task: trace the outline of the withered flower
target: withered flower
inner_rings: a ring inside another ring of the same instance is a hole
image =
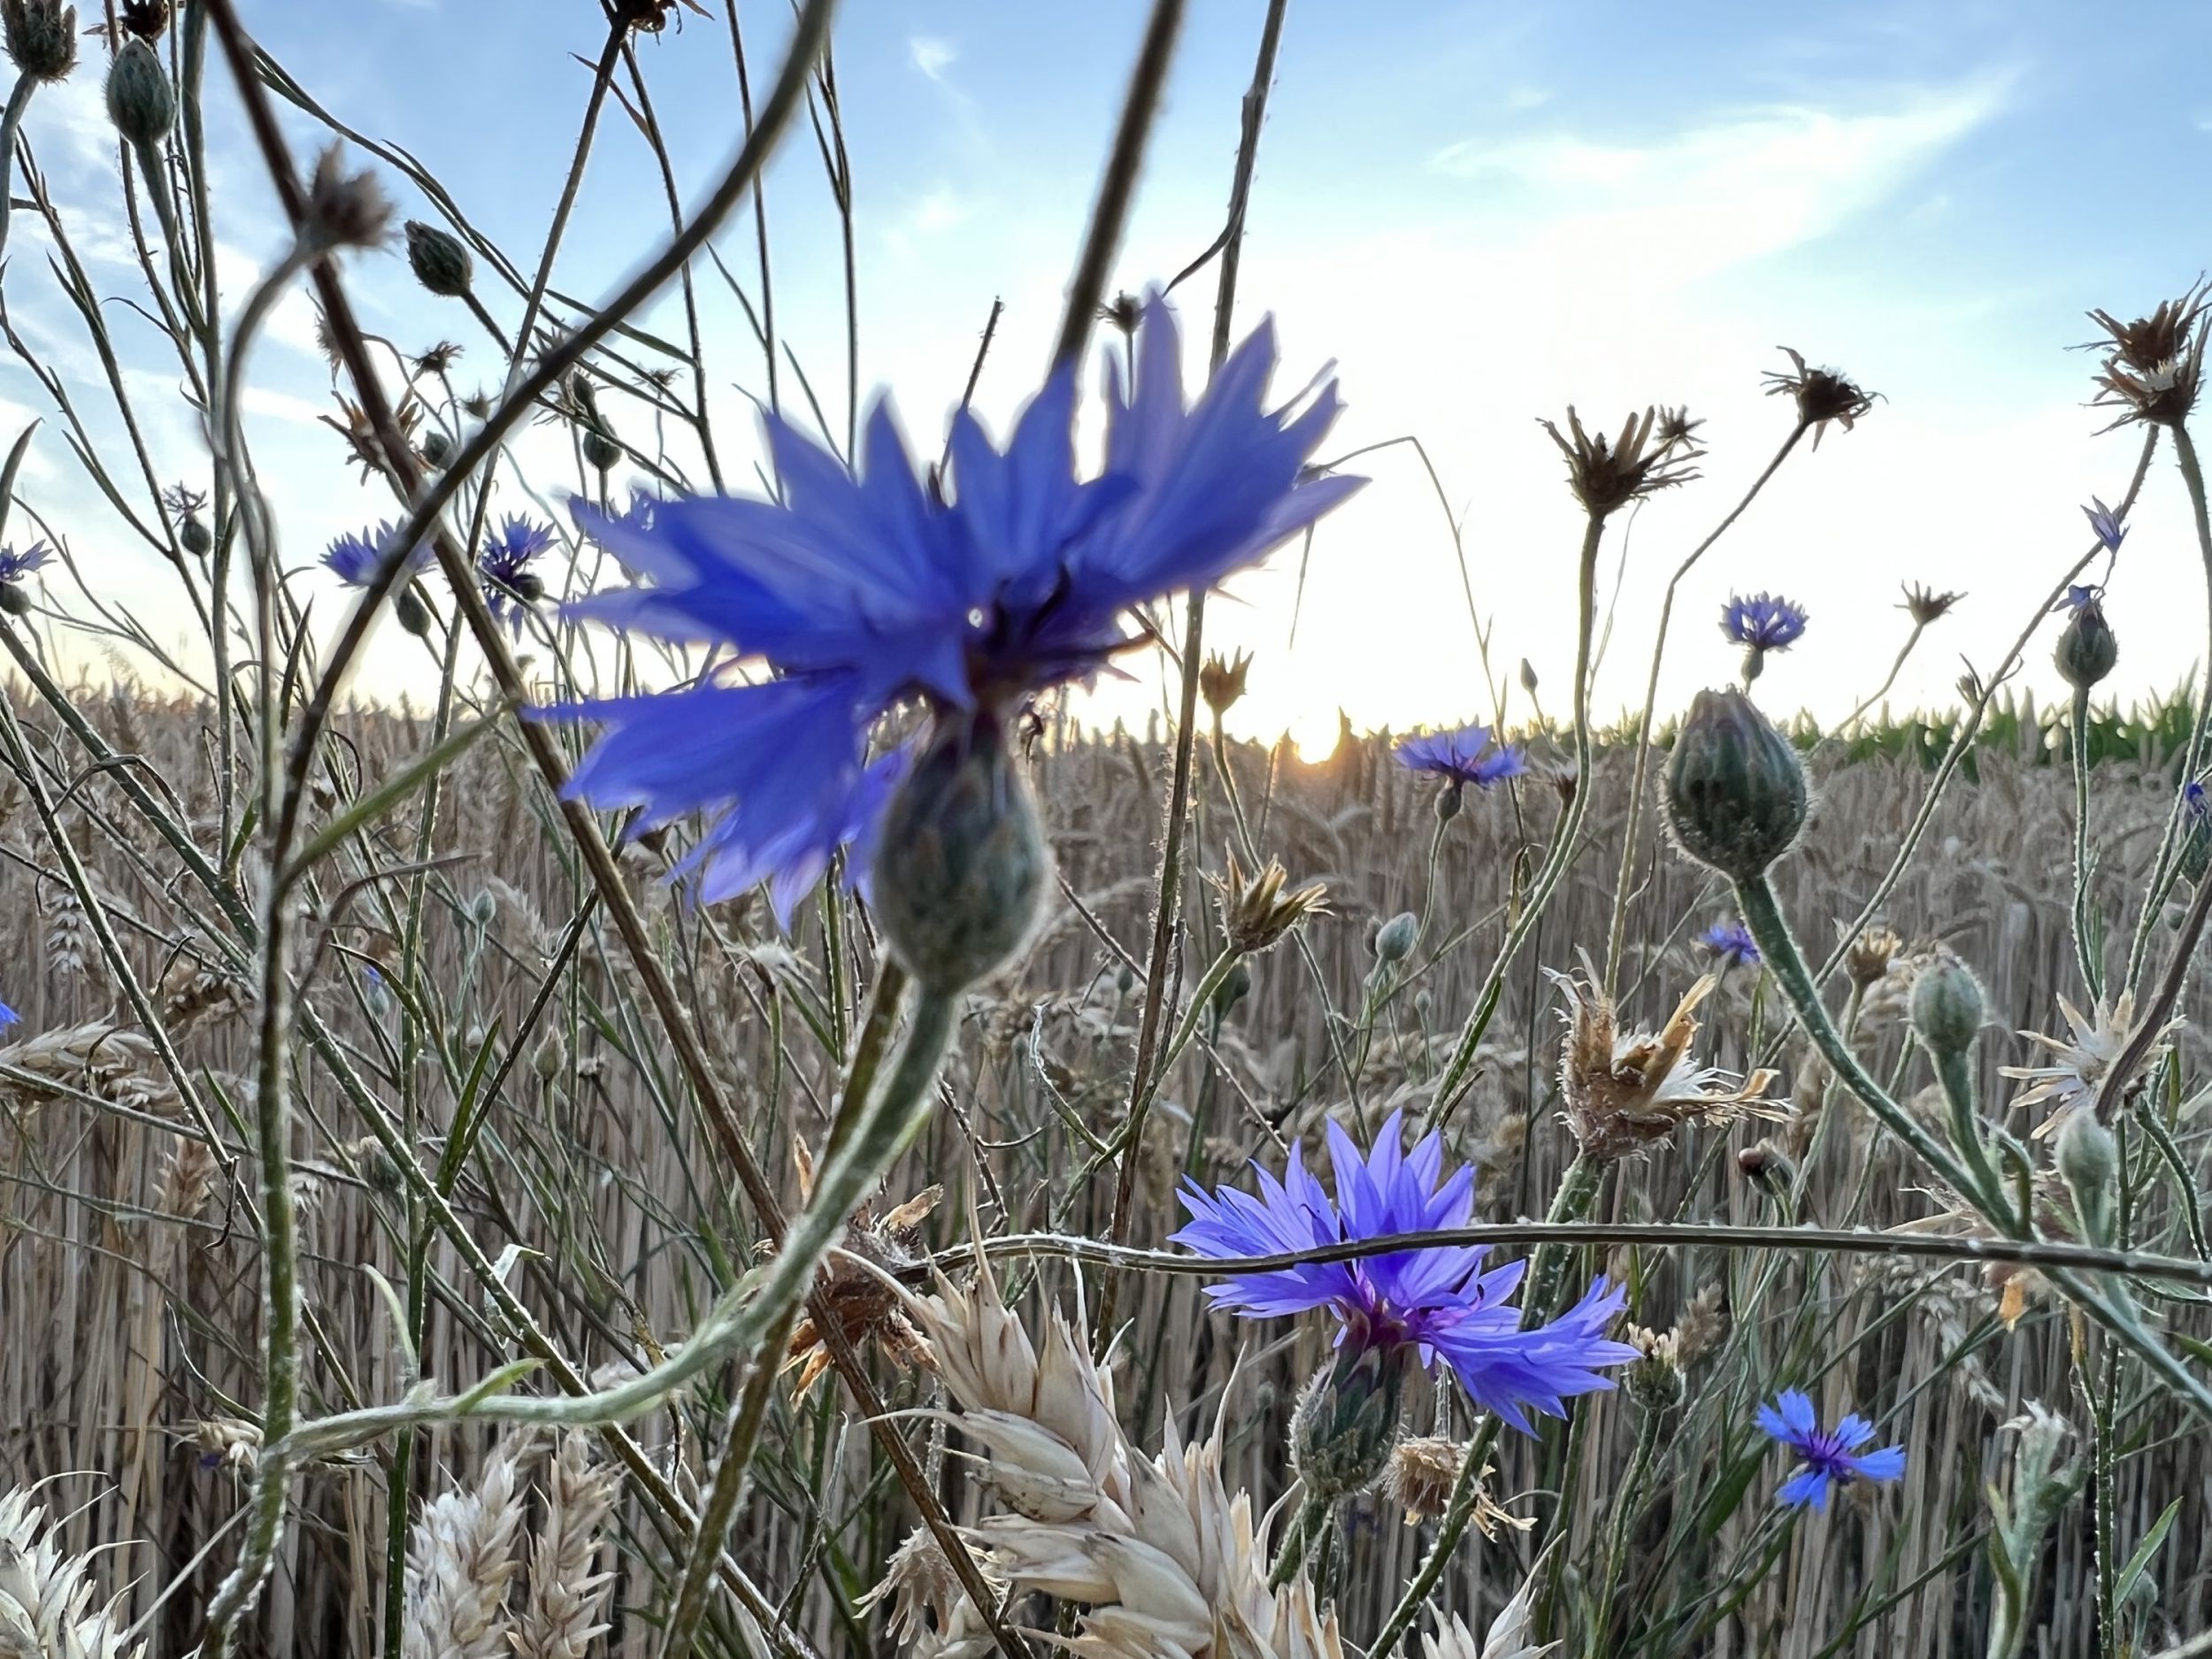
[[[1686,405],[1671,408],[1663,406],[1659,409],[1655,437],[1662,450],[1685,447],[1699,447],[1694,433],[1706,423],[1702,418],[1690,418]]]
[[[2201,278],[2180,296],[2162,302],[2149,316],[2124,323],[2101,308],[2088,313],[2108,337],[2092,344],[2108,352],[2094,380],[2100,390],[2092,406],[2117,407],[2121,411],[2105,431],[2132,421],[2173,426],[2184,421],[2193,407],[2200,388],[2206,337],[2201,324],[2212,298],[2206,280]]]
[[[1628,503],[1698,477],[1691,462],[1699,452],[1684,432],[1679,439],[1661,437],[1661,412],[1654,407],[1626,417],[1616,439],[1586,432],[1571,404],[1568,410],[1570,438],[1550,419],[1539,419],[1567,460],[1570,488],[1593,518],[1601,519]]]
[[[1883,979],[1904,944],[1899,934],[1886,924],[1878,922],[1863,930],[1852,941],[1845,955],[1845,969],[1853,984],[1863,990]]]
[[[856,1347],[872,1336],[895,1360],[919,1358],[919,1338],[902,1313],[900,1297],[885,1278],[917,1263],[923,1241],[922,1226],[942,1197],[942,1186],[933,1186],[877,1217],[871,1201],[856,1210],[839,1248],[827,1259],[816,1283],[816,1302],[794,1329],[784,1365],[802,1367],[796,1391],[804,1394],[832,1362],[816,1320],[824,1309],[833,1316],[847,1341]],[[814,1179],[813,1155],[803,1141],[794,1141],[794,1156],[803,1199],[810,1195]]]
[[[1381,1482],[1383,1494],[1403,1510],[1406,1525],[1417,1525],[1445,1514],[1469,1450],[1467,1446],[1442,1435],[1404,1438],[1394,1449]],[[1487,1483],[1493,1467],[1486,1463],[1477,1479],[1474,1512],[1471,1517],[1484,1539],[1494,1541],[1502,1526],[1525,1531],[1534,1525],[1534,1517],[1517,1517],[1498,1506],[1490,1496]]]
[[[695,0],[615,0],[614,11],[617,22],[634,32],[660,34],[672,19],[680,27],[681,19],[677,12],[679,6],[702,18],[711,15]]]
[[[1209,656],[1200,671],[1200,694],[1209,707],[1218,718],[1244,695],[1251,658],[1248,653],[1238,651],[1233,657],[1225,659],[1217,652]]]
[[[126,0],[118,9],[117,20],[122,32],[150,42],[157,41],[171,21],[173,11],[172,0]]]
[[[363,469],[365,480],[390,469],[380,442],[365,411],[342,396],[338,401],[343,419],[330,416],[319,417],[320,421],[340,434],[351,448],[351,460]],[[411,448],[414,434],[421,420],[421,408],[410,398],[393,411],[393,420],[399,437]]]
[[[1617,1034],[1614,1004],[1593,985],[1555,973],[1570,999],[1569,1034],[1562,1048],[1561,1079],[1568,1120],[1584,1154],[1601,1163],[1616,1161],[1665,1140],[1683,1123],[1719,1125],[1750,1117],[1778,1122],[1788,1116],[1786,1103],[1762,1098],[1778,1075],[1770,1070],[1757,1070],[1739,1084],[1732,1073],[1693,1064],[1688,1056],[1698,1028],[1694,1011],[1717,986],[1713,976],[1703,976],[1690,988],[1659,1033]]]
[[[2000,1067],[2000,1075],[2029,1085],[2014,1098],[2015,1107],[2047,1106],[2049,1114],[2032,1133],[2034,1139],[2047,1138],[2055,1133],[2071,1113],[2093,1107],[2112,1071],[2139,1032],[2132,991],[2123,991],[2113,1002],[2100,1002],[2087,1017],[2063,996],[2057,1002],[2072,1032],[2069,1040],[2026,1030],[2018,1033],[2048,1051],[2049,1062],[2040,1065]],[[2126,1087],[2135,1087],[2135,1078],[2162,1056],[2171,1034],[2184,1022],[2177,1018],[2159,1029],[2133,1066]]]
[[[1870,411],[1878,395],[1863,389],[1839,372],[1829,368],[1809,366],[1801,355],[1793,348],[1779,347],[1793,362],[1794,373],[1787,374],[1770,371],[1763,375],[1769,395],[1789,394],[1798,405],[1800,428],[1812,428],[1816,450],[1826,425],[1832,422],[1848,431],[1858,419]]]
[[[447,340],[436,342],[411,359],[410,365],[412,374],[417,378],[442,376],[449,373],[454,363],[463,355],[464,348],[458,344]]]
[[[1932,590],[1920,584],[1915,583],[1903,586],[1904,601],[1901,608],[1906,609],[1916,627],[1924,627],[1946,615],[1964,595],[1962,592]]]
[[[382,245],[388,235],[393,210],[372,172],[345,173],[342,147],[334,143],[322,151],[311,181],[301,235],[303,242],[324,250],[344,248],[371,249]]]
[[[1133,337],[1141,316],[1142,307],[1137,297],[1125,290],[1118,293],[1110,300],[1100,305],[1096,313],[1097,319],[1117,329],[1126,337]]]
[[[1233,850],[1226,855],[1225,874],[1213,881],[1217,890],[1217,910],[1229,948],[1241,956],[1256,955],[1271,948],[1309,915],[1326,913],[1326,885],[1317,882],[1284,893],[1287,874],[1280,862],[1272,859],[1256,874],[1247,878]]]

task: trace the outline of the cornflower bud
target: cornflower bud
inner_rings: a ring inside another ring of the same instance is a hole
[[[1292,1430],[1291,1462],[1310,1496],[1331,1504],[1366,1490],[1381,1475],[1401,1438],[1403,1384],[1411,1363],[1412,1349],[1403,1344],[1372,1345],[1348,1337],[1328,1363],[1315,1374],[1298,1402]]]
[[[2085,1103],[2069,1112],[2055,1139],[2053,1159],[2071,1195],[2086,1236],[2093,1244],[2107,1245],[2112,1239],[2112,1202],[2118,1173],[2117,1143],[2111,1131],[2101,1123],[2091,1104]]]
[[[1200,672],[1200,695],[1217,718],[1221,716],[1244,695],[1251,659],[1248,654],[1240,650],[1233,658],[1225,659],[1217,652],[1208,657]]]
[[[8,55],[24,75],[41,82],[56,82],[66,77],[76,65],[78,50],[75,9],[61,5],[58,0],[0,0],[0,25]]]
[[[2071,607],[2072,614],[2057,643],[2054,658],[2062,675],[2078,691],[2086,691],[2108,676],[2116,662],[2117,649],[2116,638],[2105,618],[2100,600],[2093,594]]]
[[[410,219],[403,226],[409,266],[419,283],[429,292],[443,297],[462,297],[469,293],[472,281],[472,257],[466,246],[449,232],[423,221]]]
[[[132,38],[117,51],[106,81],[106,103],[111,119],[124,141],[134,145],[157,145],[173,127],[176,103],[172,85],[155,50],[141,38]]]
[[[1399,962],[1409,954],[1417,941],[1419,926],[1417,918],[1409,910],[1393,917],[1378,929],[1373,943],[1374,953],[1379,964],[1386,966]]]
[[[1755,879],[1793,844],[1808,814],[1808,789],[1801,764],[1788,740],[1737,688],[1699,692],[1670,758],[1666,781],[1668,819],[1680,849],[1697,861],[1737,879]]]
[[[1953,953],[1943,949],[1920,972],[1915,980],[1910,1004],[1910,1021],[1916,1036],[1939,1061],[1970,1052],[1985,1019],[1985,1001],[1973,972]]]

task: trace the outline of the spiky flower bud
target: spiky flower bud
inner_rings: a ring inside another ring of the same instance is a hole
[[[1286,894],[1286,872],[1279,861],[1271,860],[1256,875],[1246,877],[1233,851],[1227,854],[1225,873],[1217,880],[1218,913],[1229,949],[1242,956],[1259,954],[1278,942],[1307,915],[1325,912],[1326,887],[1321,883],[1310,884]]]
[[[1300,1399],[1292,1426],[1291,1463],[1310,1496],[1330,1504],[1367,1490],[1382,1473],[1401,1438],[1403,1387],[1414,1350],[1404,1342],[1377,1345],[1359,1340],[1349,1335],[1327,1365],[1316,1373]]]
[[[1417,941],[1419,929],[1418,918],[1409,910],[1393,917],[1378,929],[1373,943],[1374,954],[1379,964],[1389,965],[1402,960],[1409,954]]]
[[[134,145],[157,145],[174,127],[175,95],[157,52],[141,37],[127,41],[115,55],[106,82],[106,103],[111,119],[124,141]]]
[[[1009,752],[997,720],[981,714],[972,721],[941,723],[886,806],[874,870],[874,904],[884,933],[904,965],[925,987],[949,995],[987,977],[1009,962],[1030,936],[1049,876],[1050,858],[1030,787]]]
[[[32,602],[28,594],[20,583],[11,580],[0,580],[0,611],[17,617],[27,615],[32,608]]]
[[[1529,660],[1525,657],[1520,662],[1518,673],[1519,682],[1525,692],[1533,697],[1538,690],[1539,682],[1536,672]]]
[[[469,292],[472,282],[472,257],[466,246],[450,233],[421,220],[409,219],[403,227],[409,266],[419,283],[431,293],[444,297],[462,297]]]
[[[1248,653],[1239,651],[1231,658],[1225,658],[1217,653],[1209,656],[1200,672],[1200,693],[1206,704],[1217,718],[1244,696],[1251,658]]]
[[[1939,1059],[1955,1057],[1970,1051],[1985,1020],[1985,998],[1973,971],[1947,949],[1939,949],[1935,957],[1916,976],[1910,1004],[1910,1024],[1922,1042]]]
[[[1808,813],[1808,788],[1801,764],[1788,740],[1736,688],[1699,692],[1670,758],[1666,781],[1668,818],[1678,844],[1689,856],[1738,880],[1756,878],[1795,841]]]
[[[394,617],[403,630],[418,637],[426,637],[430,629],[432,619],[428,608],[410,585],[402,588],[393,598]]]
[[[582,433],[580,445],[583,457],[595,470],[603,473],[610,472],[619,463],[623,453],[618,442],[609,434],[596,426],[587,426]]]
[[[178,526],[179,539],[185,549],[196,557],[204,557],[212,549],[212,534],[204,520],[196,513],[188,513],[181,518]]]
[[[419,448],[424,461],[432,467],[442,467],[452,455],[455,447],[453,439],[446,433],[434,430],[425,434]]]
[[[2106,620],[2100,600],[2092,595],[2072,608],[2072,614],[2057,643],[2054,657],[2060,673],[2078,690],[2087,691],[2108,676],[2116,663],[2117,640]]]
[[[2054,1162],[2071,1194],[2086,1237],[2093,1243],[2104,1245],[2111,1241],[2112,1202],[2119,1170],[2116,1139],[2086,1102],[2068,1113],[2054,1143]]]
[[[0,0],[0,27],[8,54],[22,73],[36,81],[53,82],[65,78],[76,65],[78,51],[75,9],[61,5],[58,0]]]

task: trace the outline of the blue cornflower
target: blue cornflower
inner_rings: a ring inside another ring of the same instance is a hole
[[[522,629],[525,608],[543,596],[543,581],[529,566],[554,545],[557,533],[552,526],[516,513],[506,518],[498,530],[488,536],[478,557],[478,570],[486,588],[487,605],[495,618],[506,618],[518,636]]]
[[[1394,750],[1400,763],[1411,770],[1436,774],[1455,787],[1470,784],[1484,789],[1526,772],[1525,756],[1517,745],[1493,745],[1490,729],[1476,723],[1449,731],[1415,733],[1400,741]]]
[[[10,1006],[0,1002],[0,1029],[20,1023],[21,1016]]]
[[[2072,584],[2068,587],[2065,595],[2053,607],[2052,614],[2070,614],[2078,612],[2099,602],[2102,592],[2101,587],[2078,584]]]
[[[919,698],[946,726],[997,728],[1033,694],[1063,682],[1091,680],[1142,638],[1122,620],[1131,608],[1179,590],[1208,588],[1311,524],[1363,480],[1309,475],[1308,462],[1339,411],[1333,381],[1296,411],[1263,405],[1276,353],[1268,324],[1230,357],[1194,404],[1185,399],[1174,317],[1156,296],[1144,308],[1129,379],[1109,359],[1104,469],[1089,480],[1076,477],[1071,428],[1077,390],[1073,365],[1055,371],[999,449],[964,408],[953,417],[949,493],[927,488],[886,401],[870,413],[856,472],[772,414],[764,423],[780,501],[705,496],[654,502],[618,517],[575,502],[576,521],[639,578],[637,585],[581,600],[573,610],[634,629],[761,661],[777,677],[550,710],[551,718],[596,719],[605,727],[568,787],[601,806],[640,805],[649,826],[698,810],[710,823],[688,864],[708,901],[768,879],[792,900],[839,847],[864,840],[888,793],[885,772],[864,764],[870,728],[895,703]]]
[[[41,540],[19,554],[12,547],[0,548],[0,582],[19,581],[30,572],[45,565],[51,558],[51,549]]]
[[[2108,554],[2116,554],[2128,530],[2116,515],[2099,499],[2093,496],[2091,504],[2082,509],[2101,544]]]
[[[1809,615],[1804,608],[1785,598],[1763,593],[1747,597],[1734,595],[1724,606],[1721,627],[1724,635],[1733,642],[1761,652],[1786,649],[1802,636]]]
[[[1732,968],[1742,964],[1758,965],[1763,960],[1762,953],[1747,927],[1739,921],[1724,920],[1713,924],[1697,936],[1697,943],[1720,961],[1724,966]]]
[[[1906,1453],[1898,1446],[1863,1453],[1857,1450],[1875,1437],[1875,1427],[1856,1415],[1847,1415],[1832,1432],[1820,1430],[1812,1401],[1801,1391],[1786,1390],[1770,1405],[1758,1407],[1757,1422],[1763,1432],[1796,1453],[1803,1465],[1778,1489],[1778,1500],[1788,1506],[1806,1505],[1824,1511],[1832,1488],[1861,1479],[1888,1483],[1902,1479]]]
[[[321,562],[348,587],[365,588],[399,533],[400,527],[386,520],[371,528],[339,536],[329,544]],[[411,575],[426,567],[434,555],[427,542],[419,544],[406,557],[406,572]]]
[[[1207,1290],[1214,1304],[1253,1318],[1282,1317],[1325,1307],[1340,1321],[1338,1346],[1414,1355],[1425,1368],[1440,1356],[1477,1406],[1529,1432],[1528,1410],[1563,1417],[1565,1398],[1613,1387],[1600,1368],[1633,1362],[1640,1351],[1602,1333],[1624,1304],[1624,1291],[1599,1279],[1575,1307],[1548,1325],[1524,1331],[1521,1310],[1506,1304],[1520,1285],[1525,1262],[1484,1271],[1487,1247],[1474,1245],[1417,1249],[1236,1276]],[[1211,1194],[1187,1179],[1179,1196],[1193,1219],[1171,1240],[1215,1259],[1263,1256],[1354,1240],[1465,1225],[1472,1214],[1474,1169],[1463,1166],[1442,1183],[1442,1139],[1433,1131],[1409,1153],[1402,1150],[1402,1116],[1392,1114],[1366,1157],[1333,1121],[1326,1130],[1336,1191],[1333,1202],[1294,1149],[1283,1181],[1256,1165],[1259,1195],[1225,1187]]]

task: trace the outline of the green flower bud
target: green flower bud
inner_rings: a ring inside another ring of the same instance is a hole
[[[584,459],[595,470],[603,473],[611,471],[621,460],[623,452],[618,442],[609,434],[593,427],[586,427],[581,437],[581,449]]]
[[[1291,1463],[1310,1495],[1329,1504],[1366,1490],[1382,1474],[1401,1436],[1403,1386],[1411,1363],[1409,1348],[1401,1343],[1374,1345],[1361,1340],[1354,1332],[1310,1382],[1298,1404],[1292,1427]]]
[[[428,608],[410,585],[401,589],[394,597],[393,603],[396,619],[403,630],[419,637],[426,637],[430,630],[432,619]]]
[[[1253,982],[1248,964],[1240,959],[1232,964],[1214,995],[1211,1008],[1217,1031],[1250,991]]]
[[[2093,1106],[2085,1103],[2068,1113],[2054,1143],[2054,1161],[2071,1194],[2086,1237],[2101,1246],[2111,1241],[2112,1202],[2119,1171],[2116,1136],[2098,1118]]]
[[[1454,781],[1447,786],[1436,797],[1434,807],[1435,815],[1440,823],[1448,823],[1459,815],[1463,804],[1463,783]]]
[[[1910,1002],[1910,1021],[1916,1033],[1934,1056],[1940,1058],[1953,1057],[1970,1051],[1985,1020],[1985,1000],[1973,972],[1949,951],[1943,950],[1916,975]]]
[[[2092,597],[2075,609],[2055,647],[2055,659],[2061,674],[2078,690],[2086,691],[2108,675],[2116,663],[2117,641],[2105,618],[2099,600]]]
[[[196,514],[187,514],[180,522],[178,527],[179,539],[185,549],[196,557],[204,557],[212,548],[211,532],[204,521]]]
[[[0,31],[4,31],[6,51],[22,73],[36,81],[53,82],[65,78],[76,65],[78,49],[75,9],[61,5],[58,0],[0,0]]]
[[[432,431],[425,434],[420,444],[420,452],[425,462],[432,467],[442,467],[452,455],[455,446],[453,439],[443,432]]]
[[[12,581],[0,581],[0,611],[19,617],[28,614],[32,608],[32,602],[28,594],[21,584]]]
[[[1402,960],[1409,954],[1417,942],[1419,925],[1417,918],[1410,911],[1400,913],[1383,924],[1377,933],[1373,943],[1374,953],[1379,964],[1391,964]]]
[[[950,994],[985,978],[1007,964],[1027,940],[1049,879],[1050,860],[1030,787],[1009,754],[998,721],[987,714],[941,723],[886,808],[874,867],[873,901],[885,935],[909,972],[926,988]]]
[[[461,297],[469,293],[472,281],[472,257],[466,246],[450,233],[423,221],[410,219],[403,226],[408,263],[418,281],[429,292],[443,297]]]
[[[1755,879],[1794,843],[1808,813],[1808,789],[1801,761],[1786,738],[1736,688],[1699,692],[1670,758],[1666,780],[1667,818],[1679,848],[1692,858],[1737,879]]]
[[[117,51],[106,81],[106,101],[111,119],[124,141],[134,145],[157,145],[165,138],[175,123],[174,92],[156,50],[142,39],[132,38]]]

